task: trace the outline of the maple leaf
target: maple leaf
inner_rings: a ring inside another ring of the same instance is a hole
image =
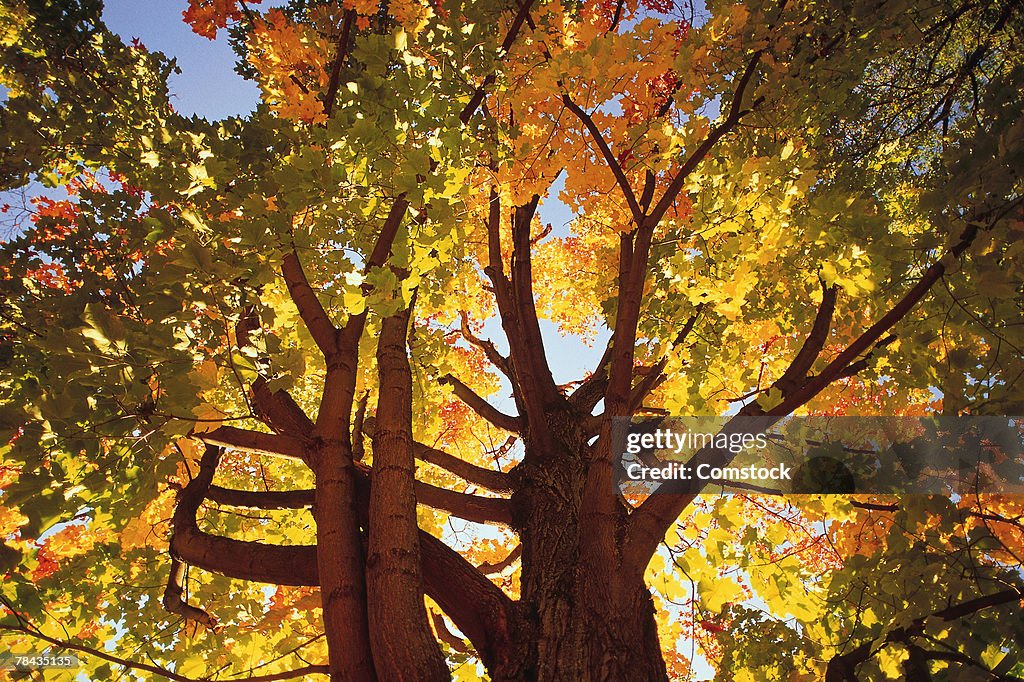
[[[242,11],[239,0],[189,0],[189,6],[183,13],[184,21],[189,24],[194,32],[211,40],[216,38],[218,30],[226,28],[229,22],[239,20],[242,15]],[[250,0],[255,4],[259,4],[262,0]]]

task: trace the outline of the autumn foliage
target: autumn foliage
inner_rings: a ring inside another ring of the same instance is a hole
[[[1024,503],[1017,494],[771,495],[733,486],[658,495],[621,494],[614,484],[613,418],[677,415],[1014,415],[1023,405],[1024,118],[1021,2],[839,3],[637,0],[488,2],[189,0],[182,17],[198,35],[234,46],[240,72],[260,85],[261,103],[250,115],[213,121],[175,111],[167,88],[174,66],[140,43],[126,44],[103,25],[98,1],[5,0],[0,6],[0,292],[0,640],[4,651],[75,650],[89,679],[258,680],[716,680],[1015,679],[1024,676]],[[560,363],[579,351],[589,371],[569,377]],[[722,452],[695,455],[728,464]]]

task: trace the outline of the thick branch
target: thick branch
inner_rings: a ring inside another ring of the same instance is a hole
[[[466,385],[449,373],[439,379],[441,383],[451,386],[455,395],[481,417],[498,428],[518,434],[522,428],[519,418],[505,414],[490,404]]]
[[[479,466],[466,461],[447,452],[417,442],[414,446],[416,458],[442,468],[456,475],[470,483],[486,488],[495,492],[510,492],[513,488],[512,481],[507,473]]]
[[[332,115],[340,83],[341,69],[348,55],[351,43],[350,35],[356,16],[356,12],[350,9],[345,11],[342,24],[341,31],[337,45],[336,55],[332,65],[329,83],[324,102],[324,109],[328,120]]]
[[[779,405],[765,413],[765,428],[810,400],[833,381],[840,377],[850,364],[908,314],[946,270],[945,262],[958,258],[966,251],[979,232],[978,224],[972,221],[965,230],[959,242],[951,248],[943,258],[930,266],[906,295],[878,321],[853,342],[816,376],[811,378]],[[670,526],[703,488],[701,484],[691,485],[680,488],[672,482],[663,494],[650,495],[630,516],[624,559],[632,570],[642,570]],[[725,465],[733,458],[726,453],[705,449],[695,454],[693,464],[708,461],[718,465]],[[737,416],[751,416],[759,413],[760,408],[755,401],[743,408]],[[1013,202],[991,218],[1000,219],[1020,202]],[[732,421],[724,428],[730,428]]]
[[[193,437],[209,445],[220,446],[257,454],[303,460],[307,457],[303,442],[297,438],[282,435],[259,432],[228,426],[222,426],[210,431],[193,433]]]
[[[253,406],[261,420],[268,424],[276,433],[302,438],[309,436],[312,432],[313,423],[288,392],[283,390],[271,391],[265,379],[260,377],[253,382],[250,388]]]
[[[611,359],[614,337],[610,337],[605,349],[593,373],[581,383],[569,398],[570,403],[579,411],[585,414],[590,414],[597,404],[602,399],[607,388],[608,378],[608,370]]]
[[[504,259],[501,249],[500,227],[501,223],[501,209],[500,196],[495,188],[491,186],[488,205],[488,214],[485,225],[487,233],[488,259],[488,264],[485,271],[492,284],[500,313],[512,315],[512,302],[510,290],[510,284],[504,271]]]
[[[865,369],[869,366],[876,352],[884,348],[897,340],[896,334],[890,334],[877,342],[873,348],[858,360],[850,364],[845,368],[836,376],[836,380],[855,376]]]
[[[305,413],[286,390],[270,391],[265,377],[261,375],[250,385],[250,394],[247,399],[251,409],[260,420],[278,433],[304,437],[311,432],[311,422]],[[260,328],[258,312],[255,304],[244,304],[243,309],[235,328],[236,345],[241,350],[252,346],[251,333]],[[227,442],[223,445],[245,449],[262,454],[261,445],[271,442],[260,437],[258,445],[254,440],[247,440],[238,434],[232,434],[233,442]],[[287,456],[297,451],[293,448],[288,452],[279,452],[270,448],[266,453]],[[265,354],[261,354],[261,363],[270,362]],[[255,448],[243,447],[243,442],[257,446]],[[227,434],[230,429],[217,429],[222,434]],[[303,452],[299,457],[303,457],[307,454]]]
[[[282,272],[290,295],[303,322],[320,350],[326,358],[331,359],[338,351],[337,337],[338,331],[329,318],[318,297],[309,282],[298,258],[298,254],[294,250],[285,254],[282,263]]]
[[[658,494],[653,494],[631,513],[629,519],[625,546],[622,551],[623,570],[637,576],[642,574],[648,562],[670,526],[674,523],[681,513],[704,488],[708,482],[693,479],[668,481],[659,486]],[[742,432],[755,433],[769,429],[781,417],[766,417],[758,413],[760,407],[751,402],[723,427],[722,433]],[[685,463],[690,471],[696,471],[698,466],[706,464],[713,468],[727,464],[736,456],[727,450],[704,446]],[[754,414],[762,419],[756,423],[749,421]]]
[[[338,352],[335,357],[328,359],[326,376],[317,418],[315,433],[324,438],[334,438],[340,440],[345,450],[351,452],[350,421],[354,402],[359,346],[367,317],[367,310],[350,317],[338,334]],[[403,193],[394,200],[369,257],[364,266],[364,273],[381,266],[387,261],[393,244],[409,206]],[[367,287],[363,293],[370,293]]]
[[[177,505],[172,520],[171,555],[182,562],[233,577],[289,585],[319,584],[307,582],[310,575],[301,558],[288,548],[211,536],[199,530],[196,519],[197,512],[208,492],[220,457],[219,448],[208,446],[201,460],[199,473],[178,493]]]
[[[810,333],[794,359],[784,373],[775,383],[785,397],[790,395],[805,381],[810,370],[820,354],[828,338],[835,309],[837,294],[837,285],[828,286],[822,281],[822,300],[818,308]]]
[[[534,303],[531,257],[530,230],[540,197],[535,194],[529,202],[514,209],[512,220],[512,241],[513,249],[510,266],[510,278],[505,276],[501,248],[501,206],[497,192],[492,187],[486,224],[488,237],[488,265],[484,270],[492,283],[503,329],[510,346],[511,366],[517,380],[513,385],[516,401],[520,408],[521,418],[534,429],[533,438],[544,449],[544,443],[549,436],[545,431],[545,411],[549,405],[561,401],[562,397],[555,384],[544,353],[544,346]]]
[[[499,194],[495,188],[491,186],[488,207],[488,215],[485,223],[487,235],[488,261],[485,272],[491,282],[503,328],[509,341],[510,349],[515,340],[513,336],[518,337],[518,326],[516,310],[513,299],[511,282],[505,272],[501,243],[501,206]],[[521,391],[521,387],[512,384],[514,389]],[[513,364],[509,358],[510,369]]]
[[[428,533],[420,530],[419,537],[425,591],[468,637],[487,666],[494,668],[503,652],[508,650],[508,626],[512,604],[506,595],[456,552]],[[317,551],[315,546],[276,546],[253,542],[243,542],[207,534],[193,528],[180,531],[176,528],[172,541],[172,552],[186,563],[233,578],[274,584],[316,586],[320,584],[317,566]],[[361,494],[362,504],[368,499]]]
[[[620,237],[618,281],[619,285],[618,303],[611,344],[608,385],[605,394],[605,413],[611,416],[627,416],[634,366],[636,336],[646,277],[654,223],[646,220],[631,234],[622,233]]]
[[[373,656],[377,674],[385,679],[441,681],[451,679],[440,648],[431,630],[424,602],[419,551],[412,426],[412,378],[407,347],[410,307],[383,319],[377,350],[379,388],[376,427],[374,437],[374,465],[370,473],[369,518],[366,568],[368,609]]]
[[[645,219],[631,234],[620,233],[618,303],[611,342],[611,349],[603,417],[600,422],[600,433],[586,477],[580,520],[588,530],[580,543],[585,562],[604,571],[612,570],[618,560],[617,532],[622,509],[618,497],[614,491],[612,433],[612,416],[628,416],[630,408],[630,394],[634,369],[635,345],[647,266],[654,224]]]
[[[811,399],[832,382],[839,378],[847,368],[909,313],[948,269],[946,263],[960,257],[975,239],[979,231],[978,225],[972,222],[965,230],[959,242],[950,249],[942,259],[935,262],[929,267],[914,286],[889,311],[851,343],[818,374],[810,379],[775,408],[769,411],[769,414],[782,415],[788,414]]]
[[[617,30],[620,21],[623,15],[623,11],[625,0],[617,0],[615,11],[608,27],[605,32],[606,35]]]
[[[590,115],[572,100],[568,94],[562,94],[562,100],[566,107],[581,121],[593,138],[606,164],[613,175],[626,201],[635,224],[640,225],[644,216],[643,211],[627,178],[613,152]]]
[[[546,355],[535,304],[533,288],[531,232],[532,221],[537,209],[540,196],[535,194],[528,203],[514,207],[512,219],[512,253],[510,261],[511,310],[501,310],[502,324],[508,338],[513,365],[519,382],[518,396],[533,439],[545,451],[550,449],[550,436],[545,417],[550,406],[565,401],[555,383]]]
[[[221,451],[217,446],[208,445],[201,458],[199,472],[177,494],[176,506],[172,521],[172,550],[174,542],[173,535],[185,530],[198,528],[196,517],[213,479],[220,459]]]
[[[186,565],[178,559],[172,558],[170,571],[162,602],[164,607],[168,612],[180,615],[184,618],[201,624],[213,631],[217,631],[217,619],[213,617],[203,609],[189,605],[184,598],[184,584]]]
[[[352,456],[355,461],[361,461],[365,455],[365,448],[364,444],[366,413],[368,393],[364,392],[357,403],[356,408],[352,431]]]
[[[391,253],[391,249],[399,229],[409,207],[409,203],[404,193],[396,197],[382,227],[369,258],[365,263],[364,272],[368,272],[374,268],[383,266]]]
[[[496,492],[510,492],[513,488],[511,479],[507,473],[479,466],[466,461],[447,452],[415,441],[413,448],[416,458],[444,469],[469,482]],[[376,420],[370,416],[364,423],[364,431],[372,440],[376,427]]]
[[[280,585],[305,586],[320,586],[316,568],[316,546],[279,546],[256,542],[242,541],[211,535],[194,528],[183,528],[175,532],[170,545],[172,555],[191,565],[212,572],[238,579]]]
[[[512,525],[511,502],[503,498],[486,497],[458,492],[416,481],[414,485],[417,503],[475,523]],[[311,489],[303,489],[284,491],[247,491],[211,486],[206,498],[216,503],[234,507],[270,510],[277,509],[299,509],[313,506],[315,491]],[[358,474],[356,483],[360,494],[369,492],[369,469],[362,467]]]
[[[245,304],[243,309],[235,326],[235,342],[239,349],[251,346],[250,334],[260,328],[260,322],[256,306],[252,304]],[[247,295],[243,290],[243,296]]]
[[[433,486],[417,481],[415,487],[418,502],[426,506],[444,511],[468,521],[486,524],[496,523],[512,526],[511,502],[507,499],[486,497],[453,491]]]
[[[300,509],[312,506],[314,501],[314,489],[307,489],[280,491],[248,491],[225,488],[218,486],[210,486],[207,496],[207,500],[223,505],[241,508],[269,510],[286,509]]]
[[[460,555],[440,540],[427,533],[420,531],[420,546],[423,559],[423,574],[425,590],[473,644],[485,665],[490,669],[499,667],[505,656],[511,652],[509,626],[513,604],[503,592]]]
[[[634,387],[630,397],[630,411],[632,412],[639,408],[648,395],[664,381],[665,377],[664,372],[668,362],[668,355],[660,359]],[[683,345],[695,326],[703,310],[704,304],[700,304],[694,313],[689,317],[680,330],[673,342],[673,348]]]
[[[513,248],[510,265],[511,292],[518,332],[515,336],[517,353],[513,353],[514,365],[542,401],[560,395],[555,384],[548,365],[536,310],[533,287],[531,231],[532,223],[538,207],[540,196],[535,194],[530,201],[513,209],[512,224],[512,244]]]

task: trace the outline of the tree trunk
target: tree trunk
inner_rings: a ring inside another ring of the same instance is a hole
[[[523,547],[521,594],[512,644],[515,653],[504,667],[490,671],[494,682],[616,681],[625,680],[640,682],[668,680],[659,644],[653,604],[642,577],[629,580],[616,564],[603,567],[590,566],[581,551],[582,534],[592,530],[581,525],[581,508],[590,451],[576,419],[566,411],[549,412],[549,432],[558,452],[535,452],[527,440],[525,460],[518,470],[522,485],[514,497],[516,523],[520,530]]]
[[[533,599],[519,603],[516,654],[507,667],[491,671],[494,682],[559,682],[565,680],[588,682],[617,682],[624,680],[639,682],[666,682],[668,678],[659,643],[653,605],[650,594],[643,583],[618,589],[626,593],[615,600],[595,589],[607,586],[587,585],[582,566],[569,568],[569,572],[581,576],[569,585],[569,593],[562,592],[562,587],[553,582],[535,593]]]
[[[325,632],[328,645],[331,682],[373,682],[376,678],[373,667],[368,626],[363,542],[359,527],[356,505],[355,474],[351,456],[338,441],[328,441],[321,450],[316,469],[316,486],[313,511],[317,530],[317,558]]]
[[[397,682],[442,682],[451,678],[444,657],[428,623],[424,600],[415,491],[415,467],[412,430],[412,380],[407,351],[406,336],[410,310],[406,310],[383,320],[377,355],[380,382],[369,505],[369,537],[367,553],[367,585],[370,631],[375,667],[380,679]]]

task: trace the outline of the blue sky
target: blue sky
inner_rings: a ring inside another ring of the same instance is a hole
[[[107,26],[128,42],[137,37],[149,50],[162,52],[175,60],[182,73],[172,78],[173,103],[177,111],[185,115],[197,114],[212,119],[251,112],[259,99],[259,89],[255,84],[244,80],[233,71],[235,57],[222,33],[220,40],[212,41],[194,34],[182,18],[182,13],[187,6],[186,0],[164,0],[140,2],[136,0],[105,0],[103,18]]]

